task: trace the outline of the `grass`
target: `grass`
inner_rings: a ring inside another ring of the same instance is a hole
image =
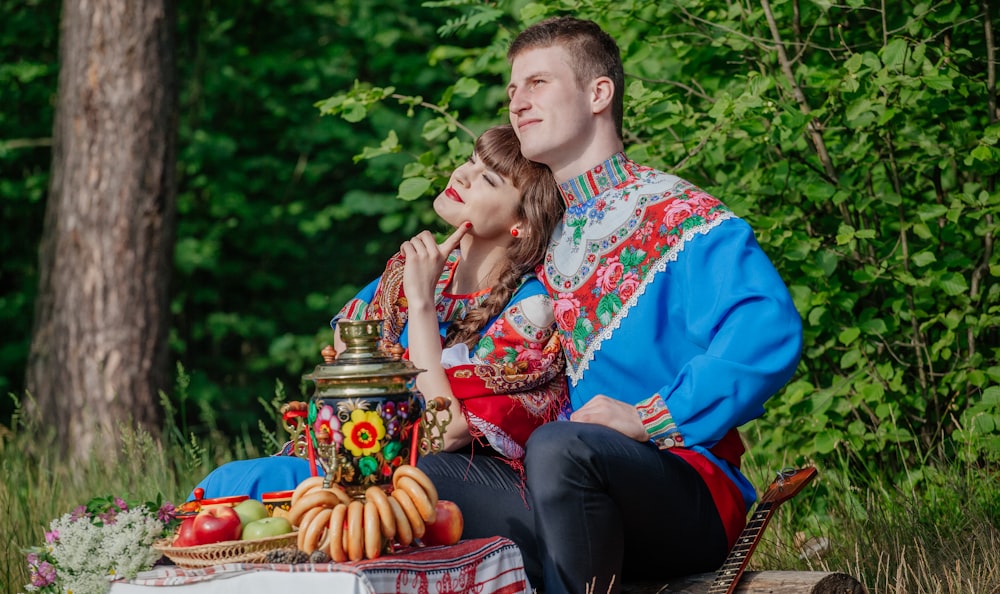
[[[807,486],[797,498],[790,499],[776,512],[750,564],[750,570],[770,569],[843,572],[857,578],[871,594],[1000,594],[1000,469],[992,465],[964,462],[937,456],[928,465],[910,472],[911,480],[907,485],[891,482],[870,470],[850,473],[842,466],[821,471],[815,486]]]
[[[909,484],[894,484],[870,471],[862,478],[845,470],[847,464],[819,469],[819,478],[776,510],[748,569],[832,571],[847,573],[861,581],[871,594],[1000,594],[1000,467],[951,460],[941,456],[913,473]],[[260,442],[267,448],[284,438],[262,426],[255,440],[246,435],[227,441],[216,428],[205,432],[206,438],[194,439],[186,429],[167,424],[160,440],[140,431],[122,427],[121,437],[101,450],[85,453],[74,460],[58,455],[54,435],[19,413],[10,428],[0,426],[0,535],[0,592],[21,592],[28,579],[23,549],[43,543],[43,533],[50,520],[95,496],[113,494],[141,501],[162,499],[181,502],[199,479],[224,460],[260,455]],[[750,477],[763,489],[774,479],[766,470],[749,468]],[[805,546],[824,544],[816,555],[802,555]]]

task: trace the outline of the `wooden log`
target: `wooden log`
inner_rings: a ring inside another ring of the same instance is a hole
[[[855,578],[847,574],[835,572],[785,571],[745,572],[735,590],[735,594],[868,594],[863,585]],[[707,594],[716,576],[714,572],[686,576],[670,580],[666,584],[645,582],[641,583],[626,583],[623,588],[623,594]]]

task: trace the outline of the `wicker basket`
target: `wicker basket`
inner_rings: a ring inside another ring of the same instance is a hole
[[[163,554],[179,567],[188,568],[200,568],[227,563],[248,563],[263,562],[266,554],[272,550],[295,546],[298,531],[290,533],[258,539],[228,541],[211,544],[185,547],[171,547],[172,539],[163,539],[153,544],[153,548]]]

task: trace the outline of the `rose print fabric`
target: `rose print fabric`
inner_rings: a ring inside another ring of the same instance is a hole
[[[453,393],[460,401],[474,438],[482,438],[499,453],[513,460],[523,459],[525,443],[533,430],[543,423],[555,419],[566,405],[567,395],[563,351],[556,331],[551,302],[541,282],[532,275],[527,275],[503,311],[487,325],[480,339],[469,354],[455,346],[442,356],[450,361],[445,365]],[[334,327],[339,319],[383,319],[383,348],[398,343],[406,349],[408,345],[406,303],[402,288],[403,256],[398,254],[390,259],[382,276],[368,285],[353,299],[345,305],[331,323]],[[465,315],[468,310],[480,306],[489,294],[488,290],[470,295],[455,295],[448,291],[454,272],[461,259],[457,250],[448,257],[435,289],[436,310],[442,337],[451,323]]]

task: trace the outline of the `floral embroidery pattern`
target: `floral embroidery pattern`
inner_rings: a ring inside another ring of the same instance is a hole
[[[639,167],[619,154],[603,165],[606,170],[612,162],[634,174],[628,183],[615,187],[591,186],[602,194],[589,198],[581,195],[579,181],[570,189],[564,183],[563,196],[572,202],[567,210],[561,236],[557,233],[544,258],[544,277],[554,300],[553,304],[557,327],[562,337],[571,382],[576,383],[603,339],[617,327],[648,282],[682,251],[684,242],[697,234],[705,233],[733,215],[720,201],[685,181],[652,169]],[[648,193],[638,194],[639,187]]]
[[[509,307],[504,313],[488,330],[476,346],[475,355],[483,364],[496,366],[507,374],[521,374],[535,372],[552,362],[543,356],[543,349],[555,330],[553,322],[543,327],[530,320],[520,304]],[[526,298],[523,302],[530,300],[539,300],[547,305],[549,300],[547,296],[538,295]]]

